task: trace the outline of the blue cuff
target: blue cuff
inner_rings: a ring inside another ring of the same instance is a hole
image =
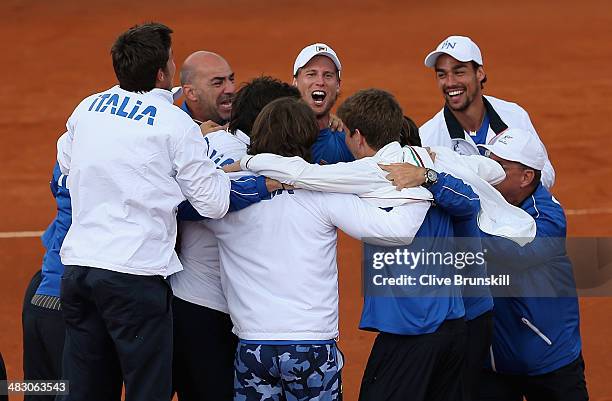
[[[257,176],[256,179],[256,188],[260,199],[264,199],[270,195],[270,193],[267,188],[266,183],[266,177],[264,176]]]
[[[445,185],[447,181],[447,174],[445,173],[438,173],[438,180],[427,189],[434,195],[434,200]]]

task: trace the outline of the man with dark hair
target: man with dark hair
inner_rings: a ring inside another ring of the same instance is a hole
[[[113,63],[120,85],[88,97],[77,106],[67,122],[67,131],[58,142],[58,163],[63,174],[67,175],[72,204],[72,223],[60,251],[62,262],[65,266],[60,297],[66,329],[62,377],[70,382],[70,393],[60,400],[120,400],[123,382],[127,401],[169,400],[171,393],[172,361],[172,292],[166,278],[183,268],[174,250],[176,234],[176,208],[186,197],[200,214],[212,218],[220,218],[228,211],[230,184],[228,177],[207,157],[199,127],[181,110],[173,105],[172,86],[175,70],[171,47],[170,29],[162,24],[150,23],[134,27],[119,36],[112,48]]]
[[[311,155],[311,148],[318,135],[317,125],[314,123],[312,110],[308,108],[304,101],[295,97],[281,97],[272,101],[263,108],[254,122],[251,134],[251,144],[249,148],[249,154],[254,155],[261,153],[272,153],[280,156],[291,157],[296,156],[310,161]]]
[[[387,92],[376,89],[368,89],[360,91],[343,102],[338,111],[339,116],[347,127],[354,127],[359,130],[360,136],[355,136],[355,131],[350,130],[346,142],[353,155],[358,159],[365,156],[360,151],[365,147],[357,145],[367,144],[377,150],[394,141],[399,141],[399,135],[403,121],[403,116],[401,108],[393,96]],[[358,137],[363,141],[357,141]]]
[[[387,212],[371,205],[353,195],[288,190],[275,192],[269,199],[215,221],[205,222],[218,238],[224,286],[235,331],[240,339],[236,353],[235,400],[253,401],[290,399],[332,401],[341,399],[341,370],[343,361],[335,340],[338,336],[338,300],[336,254],[337,227],[355,238],[373,237],[386,244],[404,244],[410,242],[430,204],[425,199],[412,205],[399,206]],[[310,149],[317,139],[319,131],[313,112],[302,100],[290,97],[275,100],[263,108],[253,125],[251,152],[275,152],[292,158],[309,157]],[[280,249],[291,258],[290,262],[282,258],[269,257],[271,248]],[[290,218],[278,219],[279,213]]]
[[[311,108],[316,116],[320,131],[318,138],[312,148],[313,160],[319,164],[326,164],[340,161],[347,162],[355,160],[353,156],[345,145],[344,132],[341,128],[332,125],[331,111],[340,92],[340,77],[342,68],[339,58],[332,48],[323,43],[315,43],[302,49],[296,58],[293,68],[293,83],[299,90],[303,99]]]
[[[462,319],[464,311],[459,288],[434,288],[422,293],[422,297],[405,298],[365,296],[360,328],[379,332],[365,370],[360,392],[360,401],[366,401],[382,399],[395,400],[410,398],[416,400],[448,400],[459,399],[460,389],[459,377],[463,363],[463,347],[465,343],[465,327]],[[339,107],[338,114],[351,133],[347,137],[347,144],[357,159],[369,156],[388,144],[399,140],[399,134],[404,121],[402,110],[390,94],[377,90],[358,91]],[[453,236],[452,216],[473,216],[478,209],[478,198],[468,186],[446,174],[437,174],[430,178],[425,169],[422,183],[432,191],[438,207],[431,207],[415,237],[420,238],[444,238]],[[433,250],[444,245],[432,240],[430,245]],[[444,196],[445,188],[452,187],[455,192]],[[467,197],[461,202],[461,196]]]
[[[130,92],[147,92],[157,87],[157,80],[161,81],[163,89],[170,89],[175,71],[175,67],[172,55],[171,42],[171,29],[163,24],[155,23],[150,23],[134,27],[117,38],[111,49],[111,54],[115,73],[121,88]]]
[[[311,160],[311,148],[316,139],[317,135],[312,136],[313,126],[308,124],[312,116],[312,112],[302,106],[304,102],[294,97],[285,97],[272,101],[270,107],[265,107],[258,116],[251,135],[251,144],[248,152],[253,155],[267,152],[289,157],[297,156],[307,160]],[[275,131],[273,135],[269,133]]]
[[[232,323],[228,314],[228,307],[221,283],[217,240],[203,222],[201,216],[185,201],[178,207],[180,242],[178,246],[178,256],[185,269],[169,277],[174,294],[173,304],[175,344],[173,365],[173,385],[180,401],[212,401],[232,399],[234,380],[234,356],[238,339],[232,332]],[[294,87],[270,77],[260,77],[249,82],[238,91],[232,105],[232,115],[229,125],[231,133],[223,129],[208,133],[202,140],[206,144],[207,154],[218,167],[223,167],[244,156],[250,143],[248,135],[257,116],[263,107],[278,97],[292,96],[299,99],[299,91]],[[270,192],[281,188],[280,183],[261,176],[232,177],[232,195],[240,197],[243,206],[250,205],[270,196]],[[192,62],[198,60],[200,54],[205,60],[209,56],[197,51],[195,60],[191,55]],[[202,367],[202,359],[207,361],[206,366]]]
[[[437,84],[445,100],[445,107],[419,129],[423,146],[443,146],[451,148],[462,155],[479,154],[476,145],[490,143],[493,138],[508,128],[520,128],[529,132],[539,139],[527,112],[517,104],[483,95],[483,85],[487,78],[484,69],[482,56],[479,48],[470,38],[462,36],[449,36],[433,51],[428,54],[424,62],[426,66],[435,70]],[[550,189],[554,183],[555,173],[547,155],[546,165],[543,170],[543,185]]]
[[[479,388],[479,380],[486,354],[490,345],[493,328],[493,324],[491,316],[493,303],[488,286],[476,287],[465,286],[463,290],[463,300],[467,318],[469,322],[467,326],[467,340],[465,356],[465,365],[462,370],[464,401],[472,400]],[[482,246],[476,214],[462,216],[452,216],[453,227],[455,236],[461,238],[462,246],[474,252],[482,251]],[[421,146],[418,127],[410,118],[404,116],[404,121],[400,135],[402,145],[415,146]],[[393,179],[395,184],[401,187],[405,184],[402,180],[413,180],[414,174],[409,168],[405,168],[405,176],[398,175],[397,171],[404,171],[405,166],[397,165],[382,167],[391,173],[388,178]],[[486,276],[486,265],[474,270],[464,276],[479,277]],[[472,317],[481,315],[478,320]]]
[[[487,78],[480,49],[468,36],[450,36],[439,44],[437,48],[428,54],[424,61],[426,66],[435,70],[436,82],[445,100],[445,104],[442,110],[420,127],[420,134],[423,146],[441,146],[448,147],[463,155],[479,155],[478,145],[490,143],[499,135],[509,128],[520,128],[529,132],[541,143],[527,112],[519,105],[482,94]],[[472,388],[478,384],[479,367],[489,347],[493,317],[491,312],[492,306],[490,302],[484,303],[468,297],[465,304],[468,327],[468,359],[467,380]],[[543,169],[543,184],[549,189],[554,183],[555,173],[544,148],[547,163]]]
[[[234,73],[228,62],[218,54],[206,51],[198,51],[193,53],[185,59],[180,72],[180,80],[184,98],[181,108],[187,112],[193,119],[202,124],[201,128],[207,132],[211,132],[219,129],[228,122],[232,111],[232,103],[235,90]]]
[[[403,121],[402,127],[400,131],[400,139],[399,141],[402,146],[416,146],[420,147],[422,146],[418,127],[414,121],[408,116],[404,116]]]
[[[239,91],[234,101],[234,112],[231,117],[229,124],[229,131],[235,133],[239,130],[248,135],[251,133],[253,124],[259,113],[267,104],[276,99],[283,97],[289,97],[300,98],[301,94],[297,88],[272,77],[265,76],[254,79],[242,87]]]
[[[479,395],[473,399],[485,401],[519,401],[524,398],[531,401],[587,401],[588,397],[584,373],[585,366],[581,351],[579,308],[571,262],[565,250],[566,220],[562,206],[541,183],[540,174],[546,163],[546,153],[536,137],[521,129],[511,128],[498,137],[492,144],[481,146],[506,170],[506,179],[495,186],[506,200],[531,215],[537,225],[536,240],[520,248],[504,238],[485,236],[483,242],[488,251],[489,268],[496,273],[510,273],[513,284],[512,292],[506,296],[495,298],[493,339],[485,371],[478,382]]]

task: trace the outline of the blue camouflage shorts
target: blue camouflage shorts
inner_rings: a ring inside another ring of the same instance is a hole
[[[253,344],[241,342],[238,344],[235,361],[234,401],[342,401],[341,376],[341,369],[343,365],[343,358],[335,343],[286,345]]]

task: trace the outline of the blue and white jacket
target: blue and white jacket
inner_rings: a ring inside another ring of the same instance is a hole
[[[534,218],[537,228],[536,240],[522,248],[510,241],[497,238],[491,240],[489,236],[483,237],[483,245],[490,250],[487,256],[490,273],[509,271],[516,290],[525,295],[518,297],[495,297],[494,302],[494,333],[488,366],[495,371],[508,374],[539,375],[551,372],[567,365],[577,359],[581,351],[581,341],[579,329],[579,307],[575,287],[571,262],[566,253],[565,245],[566,231],[566,220],[563,209],[544,186],[540,184],[533,193],[519,206]],[[550,296],[551,291],[560,290],[566,293],[556,297]]]
[[[405,335],[416,335],[434,332],[445,320],[461,318],[465,315],[465,311],[460,288],[453,286],[442,286],[428,297],[415,296],[411,297],[399,297],[365,296],[360,328],[366,330],[373,330]],[[437,206],[430,208],[421,227],[415,236],[419,238],[427,238],[431,247],[443,249],[449,246],[448,238],[454,237],[453,216],[457,218],[461,227],[470,227],[480,207],[479,199],[472,189],[462,181],[450,175],[442,173],[438,177],[438,182],[429,189],[433,194]],[[317,162],[322,161],[329,164],[354,160],[346,146],[343,135],[322,130],[316,143],[321,145],[312,147],[312,160]],[[475,312],[476,316],[491,308],[486,300],[480,303],[475,306],[480,313]],[[371,245],[364,244],[366,255],[375,251]],[[412,251],[418,252],[419,243],[414,243]],[[472,230],[468,234],[473,235],[478,233]],[[326,142],[328,147],[323,146]]]
[[[57,212],[55,217],[42,236],[42,243],[46,250],[43,257],[41,282],[35,294],[60,297],[60,291],[61,277],[64,270],[64,266],[61,261],[59,253],[64,239],[72,222],[70,193],[66,186],[67,176],[62,175],[58,163],[56,162],[53,170],[53,174],[50,183],[50,188],[56,202],[57,208]]]
[[[446,320],[462,318],[465,314],[461,288],[453,285],[424,288],[420,293],[428,296],[391,297],[375,296],[365,296],[360,326],[361,329],[378,331],[402,335],[416,335],[432,333]],[[415,242],[407,248],[412,252],[418,252],[422,249],[418,238],[425,238],[430,250],[448,251],[449,239],[455,236],[452,215],[469,219],[477,213],[480,207],[479,199],[472,189],[462,181],[450,175],[442,173],[438,177],[438,182],[429,188],[437,203],[430,208],[415,238]],[[416,267],[421,274],[426,273],[430,266]],[[372,246],[364,243],[366,256]],[[449,270],[446,277],[451,276],[453,272]]]

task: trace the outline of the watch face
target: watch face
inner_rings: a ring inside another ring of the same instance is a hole
[[[433,182],[437,181],[438,176],[436,171],[429,169],[431,170],[427,170],[427,179],[429,182]]]

